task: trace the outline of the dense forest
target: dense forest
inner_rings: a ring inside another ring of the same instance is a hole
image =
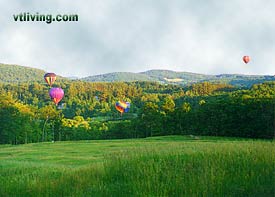
[[[267,82],[254,85],[250,88],[242,89],[227,84],[206,82],[183,86],[153,82],[115,82],[111,83],[101,82],[65,81],[59,80],[53,86],[64,88],[65,96],[57,107],[51,100],[48,93],[49,89],[45,82],[16,83],[0,83],[0,143],[18,144],[47,141],[70,140],[128,138],[135,138],[152,136],[177,134],[182,135],[195,135],[230,136],[254,138],[274,138],[275,82]],[[131,102],[130,112],[121,115],[114,106],[118,100]]]

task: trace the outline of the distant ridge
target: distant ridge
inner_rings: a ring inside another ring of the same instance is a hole
[[[67,77],[67,78],[59,76],[59,79],[64,80],[72,80],[92,82],[124,82],[141,81],[145,81],[158,82],[164,84],[169,84],[186,85],[205,81],[217,83],[225,83],[238,86],[245,87],[249,87],[254,84],[259,83],[266,81],[271,81],[275,80],[274,76],[268,75],[255,75],[233,74],[229,74],[209,75],[187,72],[180,72],[168,70],[163,70],[157,69],[137,73],[127,72],[116,72],[98,75],[83,78],[71,77]],[[46,71],[39,69],[16,65],[6,64],[0,64],[0,82],[5,83],[32,82],[44,82],[43,77]]]
[[[106,82],[123,81],[127,82],[134,81],[152,81],[153,79],[149,76],[145,74],[140,73],[124,72],[115,72],[111,73],[103,74],[99,75],[91,76],[83,78],[80,79],[84,81],[97,82]]]
[[[161,70],[155,69],[157,70],[150,70],[142,72],[137,73],[125,72],[117,72],[98,75],[81,78],[80,80],[84,81],[97,82],[111,82],[120,81],[124,82],[139,81],[154,81],[166,84],[174,84],[183,85],[201,82],[205,81],[219,83],[226,83],[239,86],[248,87],[256,83],[261,83],[265,81],[273,81],[274,77],[270,75],[255,75],[233,74],[228,74],[210,75],[200,74],[188,72],[180,72],[168,70]]]

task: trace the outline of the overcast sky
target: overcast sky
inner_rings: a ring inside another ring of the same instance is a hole
[[[207,74],[236,73],[249,74],[263,74],[274,75],[275,69],[275,1],[271,0],[187,0],[93,0],[89,1],[75,0],[47,0],[43,1],[19,0],[0,0],[1,13],[0,18],[0,63],[15,64],[38,68],[64,76],[76,76],[81,77],[112,72],[138,72],[153,69],[166,69],[178,71],[186,71]],[[49,24],[42,22],[14,22],[13,15],[26,12],[44,14],[78,14],[79,22],[53,22]],[[243,63],[241,58],[245,55],[249,55],[252,60],[247,64]]]

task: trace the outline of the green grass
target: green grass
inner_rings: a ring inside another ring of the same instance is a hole
[[[0,196],[275,196],[275,143],[267,140],[252,140],[233,138],[199,137],[191,136],[168,136],[142,139],[124,140],[108,140],[65,142],[28,144],[15,146],[7,145],[0,146]]]

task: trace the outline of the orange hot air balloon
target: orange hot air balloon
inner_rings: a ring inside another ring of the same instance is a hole
[[[246,64],[250,61],[250,57],[248,56],[243,56],[243,60]]]

